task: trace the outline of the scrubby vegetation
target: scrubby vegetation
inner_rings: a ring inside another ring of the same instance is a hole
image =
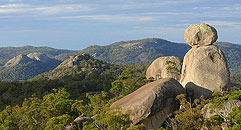
[[[92,122],[86,123],[82,126],[84,130],[95,129],[106,129],[110,130],[117,129],[127,129],[136,130],[144,128],[144,125],[141,123],[135,126],[131,126],[131,121],[128,115],[120,113],[116,111],[110,111],[110,106],[113,102],[134,91],[143,85],[152,81],[145,79],[145,71],[146,67],[141,65],[136,65],[134,66],[113,66],[101,73],[94,73],[93,75],[85,73],[77,73],[73,75],[69,75],[60,79],[50,80],[43,79],[34,81],[20,82],[0,82],[0,102],[1,106],[0,119],[0,129],[7,130],[13,130],[17,129],[22,130],[30,129],[37,130],[65,129],[66,126],[70,126],[74,129],[79,129],[76,123],[72,123],[74,119],[82,115],[90,117],[95,120]],[[213,108],[223,109],[221,104],[233,100],[241,100],[241,90],[223,93],[214,93],[213,98],[209,100],[199,99],[189,103],[185,95],[180,95],[176,98],[181,102],[181,109],[171,115],[170,116],[171,123],[164,126],[159,129],[166,129],[171,128],[175,129],[180,128],[184,129],[197,130],[204,127],[210,129],[221,129],[221,126],[228,124],[228,129],[232,129],[236,130],[240,129],[241,121],[240,115],[241,113],[241,107],[234,107],[230,113],[225,117],[217,114],[212,116],[209,118],[205,118],[205,114],[203,112],[207,103],[211,103]],[[237,84],[239,81],[235,79]]]
[[[85,59],[80,60],[76,66],[70,67],[64,66],[47,73],[42,74],[28,81],[14,81],[12,82],[0,81],[0,129],[7,130],[24,130],[28,129],[37,130],[61,130],[70,127],[76,130],[82,128],[85,130],[95,129],[120,130],[130,129],[129,130],[140,130],[144,128],[143,122],[133,126],[128,114],[123,114],[117,111],[111,111],[110,106],[113,102],[133,92],[145,84],[154,80],[145,78],[145,71],[148,65],[147,64],[127,65],[115,65],[94,59],[90,57]],[[208,100],[202,98],[190,101],[187,96],[183,94],[176,97],[180,102],[181,106],[179,110],[171,114],[165,123],[160,129],[182,129],[197,130],[204,128],[213,130],[220,129],[224,127],[228,130],[239,130],[241,127],[241,106],[234,107],[230,112],[224,115],[217,111],[224,108],[226,102],[237,100],[241,101],[241,87],[240,73],[231,75],[232,87],[232,91],[228,92],[214,93],[212,98]],[[86,122],[80,125],[75,123],[73,120],[80,116],[85,116],[93,119],[92,121]],[[175,66],[172,62],[167,62],[169,72],[177,72]],[[206,110],[210,110],[217,113],[209,117],[206,117]]]

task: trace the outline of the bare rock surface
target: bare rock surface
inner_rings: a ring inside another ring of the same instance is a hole
[[[175,99],[177,95],[182,94],[180,93],[185,93],[185,91],[181,84],[176,80],[172,78],[164,78],[166,79],[161,79],[145,85],[138,89],[134,92],[113,103],[111,106],[112,109],[116,108],[120,108],[121,113],[129,114],[130,118],[133,122],[133,124],[136,124],[142,120],[145,120],[143,121],[146,127],[146,129],[156,129],[160,127],[168,116],[168,114],[174,112],[174,110],[178,109],[179,107],[178,101]]]
[[[210,97],[212,92],[219,91],[228,90],[229,88],[230,79],[230,75],[225,56],[224,55],[222,51],[217,47],[213,45],[208,46],[194,47],[188,51],[184,58],[181,76],[180,83],[186,88],[188,88],[193,89],[195,97],[195,98],[199,98],[202,95],[207,98]]]
[[[27,63],[33,60],[27,56],[23,54],[21,54],[9,60],[4,66],[5,67],[13,67],[17,65]]]
[[[69,56],[71,57],[67,59],[60,64],[57,68],[58,69],[59,68],[66,67],[70,67],[70,68],[74,67],[74,66],[79,64],[79,60],[80,61],[84,59],[88,60],[90,57],[90,56],[84,53],[83,54],[79,54],[74,56]]]
[[[148,79],[152,77],[156,80],[158,79],[167,78],[173,78],[177,80],[180,80],[180,75],[182,64],[182,60],[180,58],[173,56],[168,56],[164,57],[160,57],[153,61],[151,65],[148,68],[146,72],[146,78]]]
[[[214,43],[217,39],[218,37],[216,29],[211,26],[207,24],[193,24],[191,25],[185,30],[184,35],[184,40],[191,46],[197,46],[195,45],[199,46],[210,45]]]
[[[31,53],[27,55],[28,57],[34,60],[39,61],[45,63],[47,63],[51,60],[53,60],[46,55],[41,53],[38,53],[34,52],[36,53]]]

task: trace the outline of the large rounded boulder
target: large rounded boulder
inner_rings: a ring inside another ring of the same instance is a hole
[[[156,129],[160,127],[168,116],[168,114],[173,112],[179,108],[179,103],[176,99],[176,96],[180,94],[185,93],[185,91],[181,84],[176,80],[172,78],[166,78],[164,79],[160,79],[145,85],[138,89],[134,92],[113,103],[111,106],[112,109],[117,108],[119,108],[120,111],[125,114],[129,114],[131,119],[133,123],[133,125],[138,123],[143,120],[144,123],[146,127],[146,129]]]
[[[191,25],[185,30],[184,35],[184,40],[191,46],[199,46],[210,45],[216,41],[218,37],[216,29],[211,26],[207,24],[193,24]]]
[[[146,78],[148,79],[152,77],[156,80],[158,79],[167,78],[173,78],[177,80],[180,80],[180,75],[182,64],[182,60],[180,58],[173,56],[168,56],[164,57],[160,57],[153,61],[151,65],[148,68],[146,72]]]
[[[217,47],[213,45],[208,45],[210,46],[192,47],[187,53],[184,58],[182,69],[181,77],[180,81],[182,85],[186,88],[190,90],[193,89],[195,98],[199,98],[202,95],[207,98],[211,96],[212,92],[218,91],[229,90],[230,75],[225,56],[224,55],[222,51]]]

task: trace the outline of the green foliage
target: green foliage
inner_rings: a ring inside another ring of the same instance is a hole
[[[172,61],[167,60],[165,63],[166,66],[167,64],[167,67],[166,68],[168,73],[180,74],[180,71],[177,67],[176,63]]]
[[[149,82],[151,81],[149,79],[148,81],[145,77],[144,73],[134,74],[133,73],[130,69],[126,69],[126,70],[122,72],[122,74],[118,77],[119,78],[112,83],[112,89],[111,87],[110,92],[116,96],[125,96],[133,92],[137,89]]]
[[[228,91],[221,92],[217,92],[213,93],[213,99],[211,100],[212,104],[210,107],[213,108],[217,108],[221,109],[223,107],[223,103],[224,105],[227,101],[236,100],[240,100],[241,94],[241,90],[237,90],[239,91],[232,91],[226,92]]]
[[[120,113],[121,112],[115,111],[111,111],[109,112],[105,111],[101,111],[101,113],[100,113],[94,117],[95,121],[89,125],[85,125],[83,128],[83,130],[96,129],[114,130],[126,129],[130,126],[131,120],[129,119],[129,115]]]
[[[231,112],[218,112],[218,110],[223,109],[225,103],[226,103],[233,100],[240,100],[241,94],[241,90],[237,91],[221,92],[217,92],[213,93],[213,98],[209,100],[206,100],[202,98],[194,100],[194,103],[187,102],[186,96],[183,94],[177,96],[177,98],[180,102],[181,106],[179,110],[175,112],[174,117],[170,116],[172,118],[172,122],[170,127],[174,129],[175,130],[179,128],[183,129],[194,130],[198,130],[202,128],[205,128],[211,130],[222,130],[222,126],[226,126],[231,130],[236,129],[240,129],[241,119],[241,106],[237,106],[233,107]],[[205,118],[205,113],[207,109],[211,109],[215,114],[213,115],[209,118]],[[211,103],[208,106],[207,103]]]
[[[54,92],[44,96],[43,99],[35,98],[35,97],[27,99],[24,101],[21,107],[19,106],[9,107],[11,106],[5,107],[7,108],[0,112],[0,129],[13,129],[26,130],[26,129],[30,130],[57,129],[62,129],[80,114],[76,109],[74,104],[78,102],[79,101],[69,99],[69,93],[67,93],[65,89],[61,89],[57,91],[55,88]]]
[[[221,130],[222,129],[221,125],[222,125],[223,122],[224,124],[224,119],[219,115],[215,115],[211,116],[209,119],[205,119],[204,121],[204,124],[208,129],[213,130]]]
[[[204,121],[204,117],[202,111],[203,107],[204,109],[205,104],[207,104],[207,100],[206,100],[201,97],[200,99],[196,99],[193,104],[189,103],[186,99],[186,96],[183,94],[179,95],[178,94],[177,98],[180,102],[181,106],[179,110],[175,113],[175,118],[172,119],[172,127],[175,129],[182,128],[180,129],[189,130],[198,130],[202,128]]]

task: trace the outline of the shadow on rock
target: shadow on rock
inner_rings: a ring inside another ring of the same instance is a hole
[[[205,88],[203,88],[197,85],[192,82],[188,82],[185,87],[186,91],[187,97],[193,101],[195,99],[197,99],[200,98],[203,94],[204,98],[211,98],[212,96],[212,91],[209,90]]]

